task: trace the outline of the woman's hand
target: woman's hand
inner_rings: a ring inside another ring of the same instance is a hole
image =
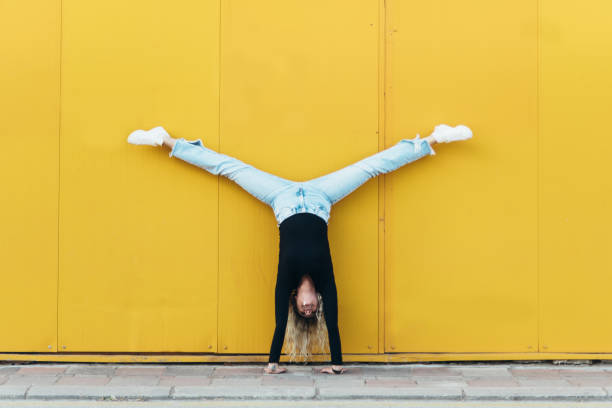
[[[345,372],[344,368],[342,366],[338,365],[333,365],[330,367],[325,367],[320,370],[321,373],[334,374],[341,374]]]
[[[285,367],[279,367],[278,363],[269,363],[267,367],[264,368],[264,372],[268,374],[278,374],[283,373],[287,371]]]

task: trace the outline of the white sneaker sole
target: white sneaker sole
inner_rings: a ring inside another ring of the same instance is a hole
[[[128,137],[127,141],[132,144],[139,145],[162,146],[164,138],[168,133],[163,127],[159,126],[148,130],[137,130],[132,132]]]
[[[435,129],[432,135],[437,142],[440,143],[444,142],[445,143],[469,139],[473,136],[471,129],[464,125],[460,125],[453,127],[446,125],[442,124],[435,127]]]

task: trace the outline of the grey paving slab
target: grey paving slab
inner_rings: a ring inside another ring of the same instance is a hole
[[[4,385],[49,385],[55,383],[59,377],[50,375],[15,375],[11,375],[7,380]]]
[[[567,380],[570,384],[578,386],[587,386],[608,387],[612,387],[612,377],[607,378],[593,377],[567,377]]]
[[[334,377],[330,379],[315,379],[316,386],[321,387],[335,387],[339,386],[348,387],[355,387],[355,388],[363,386],[365,383],[365,379],[350,379],[346,378],[342,379],[337,377]]]
[[[166,367],[157,365],[133,365],[131,366],[118,366],[115,372],[116,375],[123,376],[159,376],[165,374]]]
[[[410,367],[404,366],[393,366],[389,367],[381,366],[368,366],[366,367],[362,367],[362,375],[370,377],[405,377],[413,375]]]
[[[603,388],[597,387],[538,387],[523,386],[519,387],[468,387],[464,388],[465,399],[524,400],[532,399],[539,400],[573,399],[577,400],[586,398],[593,399],[601,399],[606,397],[607,395]]]
[[[0,366],[0,375],[8,375],[16,373],[21,367],[22,366]]]
[[[413,380],[418,384],[427,385],[440,385],[438,384],[449,386],[466,386],[467,384],[466,379],[461,376],[439,376],[441,377],[433,376],[413,376],[409,378]]]
[[[18,386],[20,385],[12,386],[2,385],[4,386],[0,386],[0,400],[5,399],[21,399],[25,398],[26,391],[28,390],[29,386],[24,385]]]
[[[517,377],[540,378],[559,378],[560,374],[559,369],[545,368],[518,367],[513,367],[509,369],[513,376]]]
[[[126,376],[115,376],[110,379],[108,385],[113,386],[139,386],[137,385],[146,386],[153,386],[158,384],[160,380],[160,377],[154,376],[141,376],[130,375]]]
[[[166,368],[165,375],[174,376],[211,376],[214,370],[214,366],[194,365],[175,365],[173,366],[167,366]]]
[[[501,376],[499,377],[467,377],[467,382],[469,386],[483,387],[500,386],[498,387],[513,386],[518,386],[519,384],[517,380],[512,377],[507,377]]]
[[[88,365],[75,365],[68,367],[65,373],[67,374],[82,375],[114,375],[116,370],[116,366],[112,365]]]
[[[461,372],[458,368],[454,368],[443,366],[416,366],[418,367],[413,367],[411,371],[414,375],[423,376],[461,376]]]
[[[305,399],[314,398],[316,391],[314,387],[306,387],[302,386],[296,387],[254,386],[238,387],[224,386],[214,387],[210,386],[192,387],[188,386],[180,387],[176,386],[172,398],[177,399],[209,399],[213,398],[236,399]]]
[[[314,380],[308,376],[264,376],[261,383],[265,386],[314,386]]]
[[[519,385],[538,387],[568,387],[573,385],[565,379],[560,378],[550,379],[546,379],[536,378],[528,379],[524,377],[515,378]]]
[[[89,386],[100,385],[106,385],[110,380],[110,376],[98,375],[69,375],[60,377],[56,384],[61,385],[79,385],[84,386],[91,385]]]
[[[54,386],[32,386],[27,393],[27,399],[95,399],[99,398],[122,399],[168,399],[170,395],[171,387],[153,386],[63,386],[58,385]]]
[[[462,375],[466,377],[511,377],[512,375],[507,367],[486,367],[480,366],[478,367],[463,367],[459,369]]]
[[[365,386],[391,387],[398,387],[415,386],[417,385],[415,381],[409,378],[405,378],[401,377],[397,378],[386,378],[365,378]]]
[[[601,368],[596,368],[587,367],[583,368],[561,369],[558,371],[561,376],[577,377],[575,376],[584,377],[612,377],[612,372],[605,370]]]
[[[39,365],[23,366],[18,370],[16,374],[23,375],[35,375],[39,376],[46,375],[54,376],[64,373],[68,367],[67,365]]]
[[[207,376],[200,376],[191,375],[187,376],[162,376],[158,385],[177,386],[194,386],[198,385],[200,386],[207,385],[211,385],[211,378]]]
[[[253,378],[249,377],[245,378],[239,378],[231,377],[227,378],[226,377],[222,378],[213,378],[211,384],[211,385],[216,386],[257,386],[261,385],[262,381],[261,377],[257,378]]]
[[[248,377],[259,376],[263,375],[264,371],[263,372],[264,366],[253,367],[255,366],[223,366],[215,368],[212,374],[213,377],[232,377],[236,376],[241,377]]]
[[[442,400],[455,399],[462,399],[462,390],[458,387],[408,387],[404,388],[396,387],[361,387],[357,388],[353,387],[337,386],[339,387],[319,388],[319,398],[324,399],[343,399],[362,398],[385,399],[438,399]]]
[[[468,385],[467,382],[463,381],[425,381],[419,380],[416,382],[417,386],[426,387],[460,387],[458,388],[464,387]]]

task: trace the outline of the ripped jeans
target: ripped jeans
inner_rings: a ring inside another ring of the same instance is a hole
[[[313,213],[328,222],[332,205],[344,198],[371,178],[397,169],[426,155],[436,154],[427,141],[418,137],[414,139],[403,139],[393,146],[346,167],[326,175],[304,182],[294,182],[265,172],[230,156],[216,152],[205,147],[200,139],[190,142],[182,138],[177,140],[169,156],[175,156],[212,174],[225,176],[236,183],[253,196],[273,208],[278,225],[291,215],[298,213]]]

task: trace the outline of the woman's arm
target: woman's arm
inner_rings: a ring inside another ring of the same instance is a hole
[[[321,372],[333,374],[339,374],[344,372],[341,347],[341,343],[338,325],[338,308],[337,291],[334,278],[332,273],[328,281],[322,284],[319,289],[323,300],[323,310],[328,333],[328,337],[332,367],[323,368]]]
[[[278,374],[286,371],[286,369],[278,366],[281,352],[284,341],[288,317],[289,298],[290,290],[290,285],[288,280],[284,279],[279,270],[276,283],[275,294],[275,320],[276,324],[274,333],[270,348],[269,359],[269,365],[263,370],[269,374]]]

